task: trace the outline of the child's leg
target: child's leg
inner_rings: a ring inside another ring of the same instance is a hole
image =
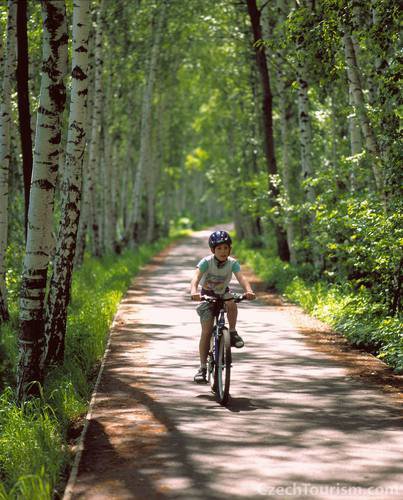
[[[200,363],[202,367],[206,367],[208,353],[210,345],[210,340],[213,328],[214,322],[214,318],[211,318],[201,322],[202,331],[201,334],[199,345]]]
[[[229,326],[229,330],[231,335],[231,345],[236,346],[234,347],[240,348],[244,346],[244,342],[242,338],[241,338],[236,331],[237,311],[238,313],[237,304],[232,300],[226,302],[226,307]]]
[[[232,300],[228,300],[230,301],[226,301],[226,308],[229,326],[229,330],[232,331],[236,330],[237,313],[238,311],[237,304]]]

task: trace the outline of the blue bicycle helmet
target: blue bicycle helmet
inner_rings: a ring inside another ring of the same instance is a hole
[[[223,244],[228,244],[231,248],[232,244],[232,240],[229,234],[225,231],[221,230],[217,230],[210,235],[208,243],[211,250],[214,250],[218,245]]]

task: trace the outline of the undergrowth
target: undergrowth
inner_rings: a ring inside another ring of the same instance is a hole
[[[355,289],[350,283],[329,283],[325,281],[311,282],[310,277],[311,271],[308,266],[294,266],[270,255],[270,252],[260,249],[250,249],[244,241],[236,244],[236,254],[239,259],[249,265],[268,287],[276,290],[293,302],[299,304],[304,310],[333,327],[337,331],[343,334],[352,344],[372,352],[389,365],[398,373],[403,373],[403,349],[402,318],[397,315],[393,316],[388,315],[386,306],[379,302],[374,301],[373,296],[364,286]]]
[[[18,312],[16,304],[10,304],[12,312],[10,321],[0,327],[0,352],[2,356],[1,372],[0,423],[0,500],[23,499],[48,499],[60,497],[63,486],[61,479],[66,473],[72,458],[68,446],[68,429],[86,413],[93,388],[96,373],[105,349],[109,328],[118,305],[130,282],[141,266],[170,242],[172,238],[151,245],[141,246],[135,251],[127,251],[120,256],[107,256],[101,259],[87,258],[81,268],[74,273],[67,325],[65,361],[62,367],[55,369],[48,375],[40,397],[27,402],[21,406],[16,405],[14,389],[18,350],[17,346]],[[19,284],[17,279],[10,287],[11,301],[19,295],[12,292],[18,289]]]

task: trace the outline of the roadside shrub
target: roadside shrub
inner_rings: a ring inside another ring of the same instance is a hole
[[[391,366],[398,373],[403,373],[403,336],[401,332],[402,321],[400,315],[390,316],[389,311],[389,305],[382,294],[377,301],[373,290],[363,285],[357,288],[357,284],[346,281],[337,283],[330,283],[326,281],[310,281],[306,279],[308,267],[296,267],[281,261],[276,257],[270,256],[267,251],[251,249],[243,242],[236,248],[238,258],[248,264],[254,271],[269,287],[277,290],[290,300],[298,304],[310,314],[327,323],[345,336],[353,344],[371,351]]]

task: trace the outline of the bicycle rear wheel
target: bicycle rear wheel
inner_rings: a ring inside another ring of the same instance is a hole
[[[219,339],[218,344],[218,358],[216,361],[215,372],[216,398],[219,403],[223,405],[227,403],[229,397],[231,362],[232,362],[231,355],[231,345],[229,332],[227,328],[223,328],[222,334]]]

